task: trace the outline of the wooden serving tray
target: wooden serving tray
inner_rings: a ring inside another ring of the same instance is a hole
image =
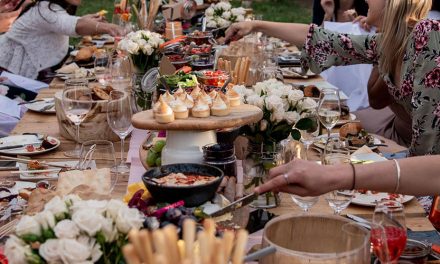
[[[135,114],[132,118],[132,122],[133,126],[140,129],[153,130],[183,130],[181,131],[197,130],[204,131],[225,128],[237,127],[260,121],[263,116],[263,113],[261,109],[255,106],[246,104],[241,105],[236,107],[232,107],[229,115],[221,117],[213,116],[202,118],[190,117],[187,119],[177,119],[171,123],[165,124],[158,123],[154,118],[152,110],[145,111]]]

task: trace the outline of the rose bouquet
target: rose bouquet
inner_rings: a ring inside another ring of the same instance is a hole
[[[293,89],[292,87],[274,79],[270,79],[262,82],[256,83],[250,90],[243,86],[234,86],[234,90],[241,95],[242,99],[245,103],[257,106],[263,111],[263,117],[260,122],[244,127],[244,133],[250,139],[251,143],[258,144],[267,144],[271,145],[287,138],[290,134],[294,139],[299,140],[301,135],[298,129],[302,130],[307,129],[312,125],[312,121],[307,117],[317,108],[317,103],[312,98],[304,97],[304,93],[300,90]]]
[[[120,200],[99,201],[95,200],[81,200],[77,195],[69,195],[63,199],[56,196],[45,205],[43,211],[33,216],[26,215],[21,218],[15,229],[15,234],[8,239],[5,245],[5,254],[10,262],[18,264],[25,263],[118,263],[123,260],[121,249],[127,242],[126,235],[132,228],[139,229],[143,223],[143,217],[137,209],[130,208]]]
[[[231,4],[227,1],[223,1],[216,4],[212,4],[210,7],[205,10],[205,14],[207,22],[207,27],[212,28],[225,28],[229,27],[232,23],[244,21],[245,17],[244,16],[246,12],[243,8],[232,8]]]
[[[140,72],[144,73],[150,68],[157,67],[160,59],[159,47],[164,41],[161,35],[156,33],[145,30],[139,30],[139,31],[128,33],[118,44],[118,48],[129,53],[134,65]]]

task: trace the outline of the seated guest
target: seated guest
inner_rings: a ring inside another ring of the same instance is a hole
[[[351,22],[358,15],[367,16],[368,7],[364,0],[314,0],[313,7],[313,18],[312,22],[315,24],[320,25],[325,21],[342,22]]]
[[[14,23],[10,31],[0,36],[0,68],[25,77],[36,79],[40,72],[46,69],[57,65],[61,63],[67,54],[69,42],[69,36],[102,34],[107,33],[114,36],[120,36],[124,34],[123,28],[106,22],[102,22],[102,18],[96,15],[89,15],[82,17],[78,17],[73,15],[75,9],[81,2],[81,0],[36,0],[34,3],[28,6]]]

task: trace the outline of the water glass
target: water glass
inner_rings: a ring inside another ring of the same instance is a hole
[[[111,80],[110,67],[111,61],[111,57],[109,53],[104,50],[101,51],[96,53],[95,56],[94,67],[94,71],[96,79],[100,85],[104,86],[108,85]]]
[[[118,172],[112,171],[112,170],[116,165],[116,160],[114,147],[112,142],[105,140],[91,140],[83,143],[81,147],[81,152],[79,161],[78,165],[78,169],[84,170],[87,169],[95,168],[99,169],[106,168],[110,169],[110,175],[111,179],[110,183],[110,192],[114,189],[118,179]]]
[[[129,172],[129,168],[125,161],[124,156],[124,148],[125,138],[130,134],[133,129],[131,123],[131,119],[133,114],[133,110],[131,104],[130,95],[126,92],[114,90],[110,94],[110,98],[107,105],[107,121],[109,125],[113,132],[119,136],[121,140],[121,144],[120,163],[116,168],[119,172],[124,173]]]
[[[294,203],[298,205],[304,212],[308,212],[318,201],[319,200],[319,196],[307,196],[291,195],[291,197]]]
[[[132,81],[132,64],[129,55],[122,53],[117,53],[112,59],[110,68],[111,78],[111,83],[112,87],[116,90],[123,91],[127,91],[131,85]]]
[[[319,134],[320,128],[319,121],[317,115],[315,111],[312,112],[304,115],[304,118],[307,118],[311,120],[311,126],[309,129],[305,129],[303,130],[296,127],[295,128],[299,130],[301,134],[301,138],[300,141],[302,142],[306,149],[306,154],[305,159],[308,160],[308,153],[310,145],[314,143],[315,139]]]
[[[323,126],[327,129],[327,134],[329,140],[330,137],[331,130],[339,120],[341,115],[341,106],[339,94],[339,91],[335,89],[322,89],[320,93],[320,97],[318,105],[318,115],[321,122]]]
[[[370,244],[370,232],[366,229],[356,223],[347,223],[342,226],[342,233],[343,237],[341,242],[345,245],[345,257],[342,259],[346,261],[339,261],[342,263],[363,263],[367,264],[371,263]]]
[[[79,144],[80,140],[80,135],[79,133],[80,125],[85,118],[86,118],[87,114],[92,108],[93,102],[91,91],[88,87],[87,82],[83,82],[83,84],[67,85],[66,83],[67,88],[63,91],[62,98],[62,107],[64,111],[67,118],[75,125],[76,129],[76,144],[75,149],[70,151],[66,151],[64,154],[69,157],[78,158],[80,153],[80,148]]]

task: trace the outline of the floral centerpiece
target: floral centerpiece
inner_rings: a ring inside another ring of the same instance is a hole
[[[249,139],[248,153],[244,163],[245,189],[250,190],[262,183],[267,176],[269,169],[282,162],[277,144],[291,135],[293,139],[299,140],[301,136],[299,129],[303,130],[309,128],[313,125],[313,121],[307,117],[317,108],[317,103],[311,98],[304,97],[304,93],[300,90],[292,89],[292,87],[274,79],[271,79],[255,84],[250,90],[244,86],[234,86],[233,89],[240,94],[244,103],[259,107],[263,112],[263,119],[257,123],[245,126],[242,129],[243,134]],[[271,193],[266,193],[254,202],[254,206],[264,208],[276,206],[276,197]]]
[[[246,12],[242,7],[238,8],[232,8],[231,4],[227,1],[223,1],[216,4],[212,4],[210,7],[205,10],[205,12],[207,27],[212,28],[225,28],[229,27],[232,23],[244,21],[245,17],[244,16]]]
[[[160,58],[159,47],[165,41],[160,34],[148,31],[149,30],[139,30],[139,31],[128,33],[118,44],[118,48],[129,53],[134,65],[140,73],[145,73],[149,69],[153,68],[158,66]]]
[[[120,200],[99,201],[95,200],[81,200],[77,195],[69,195],[62,199],[56,196],[45,205],[43,211],[33,216],[26,215],[21,218],[15,229],[15,233],[6,242],[4,250],[9,262],[17,264],[26,263],[118,263],[123,260],[121,249],[127,242],[127,234],[131,228],[139,229],[143,223],[143,219],[138,209],[130,208]]]

